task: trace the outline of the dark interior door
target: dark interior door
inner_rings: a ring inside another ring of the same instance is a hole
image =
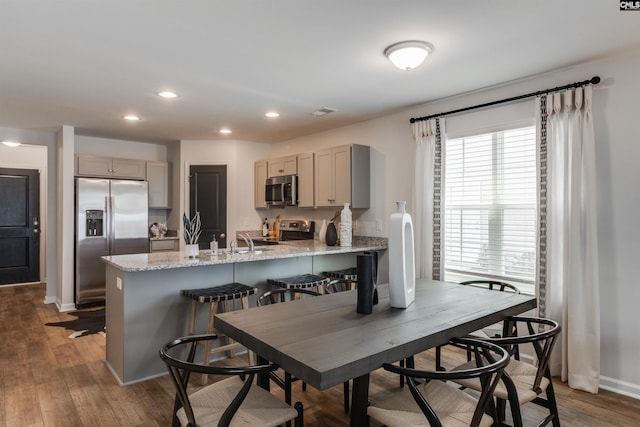
[[[39,248],[40,244],[39,205],[39,174],[38,170],[0,168],[0,285],[17,283],[34,282],[39,281]]]
[[[201,249],[206,249],[214,234],[219,242],[219,248],[226,248],[227,208],[227,169],[225,165],[195,165],[190,167],[189,181],[190,201],[190,217],[194,216],[196,212],[200,212],[202,227],[202,232],[198,242],[200,245]],[[224,234],[224,238],[220,237]]]

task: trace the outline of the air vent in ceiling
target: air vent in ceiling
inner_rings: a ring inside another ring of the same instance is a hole
[[[322,107],[321,109],[314,111],[311,114],[315,116],[316,117],[323,116],[336,111],[338,110],[332,108],[326,107]]]

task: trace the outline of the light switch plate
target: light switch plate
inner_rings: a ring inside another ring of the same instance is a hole
[[[119,277],[117,277],[116,280],[116,286],[118,290],[122,290],[122,279]]]

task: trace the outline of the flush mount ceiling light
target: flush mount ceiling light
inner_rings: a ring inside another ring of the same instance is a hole
[[[174,92],[170,91],[160,91],[162,92],[158,92],[157,95],[163,98],[171,99],[176,98],[177,98],[178,95]]]
[[[122,117],[124,118],[122,119],[129,121],[139,121],[140,119],[141,118],[135,115],[126,115]]]
[[[410,70],[420,65],[433,50],[432,46],[426,42],[413,40],[414,41],[405,41],[393,44],[385,49],[384,54],[397,68],[404,70]]]
[[[21,143],[20,142],[5,140],[1,142],[6,146],[11,147],[17,147],[21,145]]]
[[[231,130],[227,128],[224,128],[219,130],[219,133],[224,134],[231,134],[232,132]]]

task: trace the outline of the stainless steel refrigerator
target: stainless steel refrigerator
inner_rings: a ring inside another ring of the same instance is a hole
[[[101,303],[105,301],[105,265],[100,256],[149,252],[148,225],[148,183],[144,181],[84,178],[75,178],[75,301],[77,306]]]

